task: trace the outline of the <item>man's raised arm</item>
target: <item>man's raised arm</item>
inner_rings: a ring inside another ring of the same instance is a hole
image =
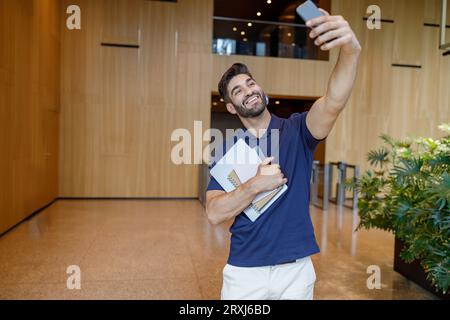
[[[311,27],[310,37],[315,39],[315,44],[323,50],[329,50],[333,48],[340,48],[339,57],[329,80],[326,94],[314,103],[306,118],[307,127],[314,137],[319,140],[326,138],[330,132],[338,116],[345,106],[350,96],[356,77],[359,58],[361,47],[355,35],[347,21],[341,16],[331,16],[325,11],[320,9],[325,15],[308,21],[307,26]]]

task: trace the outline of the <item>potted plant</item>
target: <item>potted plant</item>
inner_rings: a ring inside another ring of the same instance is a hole
[[[357,229],[363,228],[367,229],[377,228],[391,232],[396,236],[396,252],[398,256],[394,262],[394,269],[423,286],[431,286],[438,296],[448,298],[450,279],[450,124],[444,124],[438,127],[447,134],[440,139],[422,138],[417,138],[406,141],[398,141],[385,134],[381,136],[386,146],[368,153],[368,160],[373,169],[365,172],[361,177],[351,181],[347,181],[347,186],[351,189],[355,188],[359,194],[358,208],[360,219],[360,223]],[[412,272],[407,270],[410,263],[420,268]],[[428,284],[420,283],[420,277],[427,280]]]

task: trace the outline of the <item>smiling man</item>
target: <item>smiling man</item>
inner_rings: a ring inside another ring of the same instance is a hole
[[[245,65],[236,63],[226,71],[219,83],[219,91],[230,113],[237,115],[246,129],[248,140],[256,146],[265,139],[268,145],[265,159],[260,166],[255,176],[231,192],[225,192],[214,178],[211,179],[206,196],[206,212],[211,223],[217,224],[234,219],[231,229],[231,244],[228,262],[223,270],[222,299],[312,299],[316,277],[310,256],[319,252],[309,212],[309,188],[314,150],[320,141],[327,137],[350,95],[354,84],[361,47],[347,21],[342,16],[331,16],[325,11],[321,9],[324,15],[306,22],[311,29],[309,35],[322,50],[340,49],[339,58],[331,75],[325,95],[315,102],[309,112],[293,114],[289,119],[281,119],[270,113],[267,109],[268,100],[263,90],[258,85]],[[243,212],[260,192],[272,190],[287,183],[289,189],[266,210],[254,223]],[[270,135],[273,130],[278,130],[279,137],[278,146],[271,145]],[[278,160],[271,157],[277,148]]]

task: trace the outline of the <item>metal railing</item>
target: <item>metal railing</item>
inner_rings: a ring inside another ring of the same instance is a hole
[[[310,193],[310,200],[312,204],[323,209],[324,210],[328,210],[329,196],[329,192],[330,188],[329,184],[330,180],[330,164],[320,164],[319,161],[314,161],[312,168],[311,186]]]
[[[336,205],[350,208],[354,210],[357,209],[358,201],[358,194],[356,189],[352,190],[352,197],[347,197],[347,195],[345,183],[348,177],[357,178],[360,176],[360,170],[359,166],[347,164],[344,162],[331,162],[327,164],[321,164],[317,161],[313,161],[313,165],[311,181],[310,200],[312,204],[325,210],[328,210],[328,202],[336,203]],[[335,185],[333,184],[335,171],[337,175],[337,177]],[[348,173],[352,173],[351,177]],[[349,200],[351,204],[347,204]]]

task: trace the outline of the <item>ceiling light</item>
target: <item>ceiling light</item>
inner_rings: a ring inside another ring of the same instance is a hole
[[[267,0],[267,4],[271,4],[271,0]]]
[[[252,25],[252,23],[250,22],[247,24],[250,28]]]
[[[278,105],[280,104],[280,101],[276,100],[278,101],[275,101],[275,104]]]
[[[245,31],[241,31],[241,35],[245,35]]]
[[[237,31],[237,28],[235,27],[234,26],[232,30],[234,31]]]
[[[246,42],[249,40],[247,38],[243,38],[243,41]]]
[[[213,106],[217,106],[217,102],[213,102]]]
[[[257,14],[256,12],[257,16],[261,16],[261,12],[257,12]]]
[[[292,37],[290,36],[292,35],[290,31],[287,35],[289,36],[287,37]]]

